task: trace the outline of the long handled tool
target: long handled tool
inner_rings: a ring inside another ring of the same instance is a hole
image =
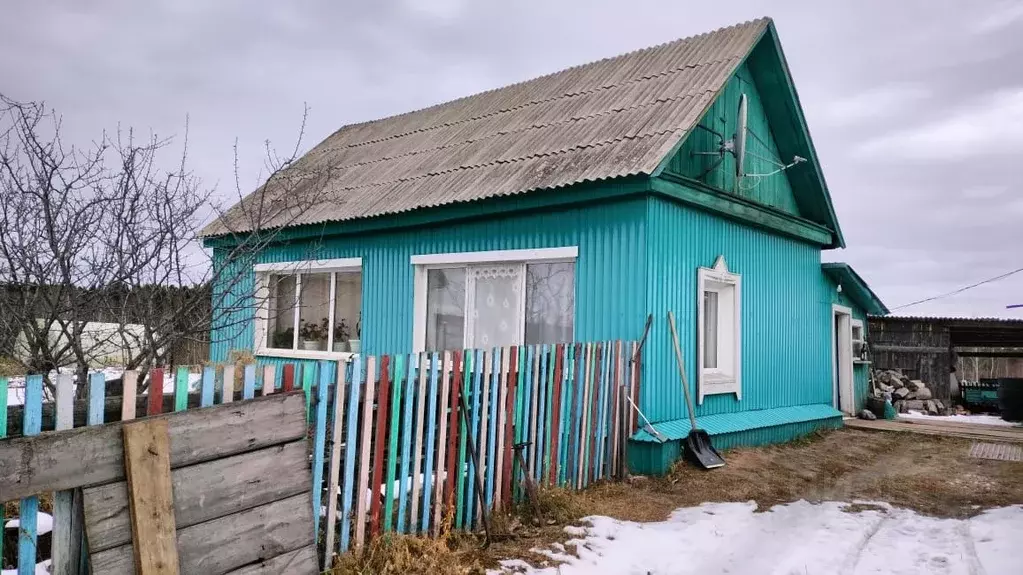
[[[485,534],[485,541],[482,547],[484,549],[488,548],[491,542],[490,531],[490,525],[487,506],[484,497],[483,486],[480,475],[479,456],[477,452],[475,439],[473,435],[473,427],[470,422],[464,395],[459,394],[459,407],[465,427],[468,431],[468,438],[467,445],[473,465],[473,479],[475,483],[475,490],[480,509],[482,522]],[[470,505],[474,505],[474,502],[466,502]]]
[[[691,430],[685,440],[684,447],[684,457],[695,465],[704,469],[711,469],[724,466],[725,462],[718,452],[712,446],[709,434],[704,430],[698,428],[695,417],[695,411],[688,384],[683,361],[673,313],[669,310],[668,318],[683,389],[687,405],[691,426]]]

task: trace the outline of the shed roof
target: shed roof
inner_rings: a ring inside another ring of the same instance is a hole
[[[342,127],[290,166],[274,186],[262,186],[202,231],[207,236],[250,231],[256,204],[266,207],[260,213],[276,215],[263,220],[264,227],[303,225],[362,218],[631,175],[654,173],[661,161],[696,124],[739,65],[772,23],[764,18],[568,69],[535,79],[388,118]],[[290,211],[283,206],[298,198],[306,202],[297,201]]]
[[[842,262],[821,263],[823,272],[842,286],[848,296],[868,314],[873,315],[885,315],[890,311],[857,272],[849,264]]]

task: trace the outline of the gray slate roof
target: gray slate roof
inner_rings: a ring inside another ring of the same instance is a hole
[[[350,220],[493,197],[561,187],[577,183],[653,172],[661,161],[694,126],[771,22],[766,18],[571,68],[535,79],[388,118],[346,126],[335,132],[293,164],[278,183],[262,187],[241,202],[252,207],[264,189],[270,189],[263,205],[289,206],[263,226],[288,226]],[[208,226],[203,233],[208,236],[250,230],[252,208],[246,212],[237,204],[224,217]]]

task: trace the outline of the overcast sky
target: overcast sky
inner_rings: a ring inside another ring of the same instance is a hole
[[[186,114],[190,121],[190,154],[194,171],[226,198],[234,193],[233,146],[237,139],[245,192],[259,181],[265,140],[283,149],[293,146],[305,102],[311,110],[303,149],[307,149],[344,124],[386,116],[765,15],[774,17],[849,248],[825,253],[825,259],[850,262],[891,308],[1023,267],[1023,4],[1020,0],[788,2],[734,0],[725,2],[551,0],[535,1],[435,0],[319,2],[206,1],[202,0],[45,2],[5,1],[0,26],[0,91],[17,100],[45,100],[63,115],[66,135],[82,144],[119,124],[170,135],[182,135]],[[961,294],[897,311],[902,314],[1020,317],[1023,310],[1006,310],[1007,304],[1023,304],[1023,273]]]

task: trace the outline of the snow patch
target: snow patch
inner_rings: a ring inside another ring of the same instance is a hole
[[[933,421],[944,421],[962,423],[967,423],[989,425],[1007,427],[1018,427],[1020,424],[1004,420],[997,416],[989,415],[966,415],[932,416],[915,410],[911,410],[906,413],[899,414],[897,418],[904,419],[922,420]]]
[[[586,518],[593,525],[586,529],[585,544],[577,547],[578,558],[549,549],[542,554],[563,564],[553,567],[530,567],[524,572],[539,575],[603,574],[690,574],[727,573],[731,575],[858,574],[923,575],[932,573],[1006,575],[1017,575],[1023,558],[1023,505],[988,511],[970,520],[936,519],[881,503],[872,503],[876,508],[849,513],[849,503],[831,502],[816,504],[800,501],[755,514],[756,503],[711,503],[675,510],[666,522],[641,523],[598,516]],[[522,564],[502,564],[503,573]]]

